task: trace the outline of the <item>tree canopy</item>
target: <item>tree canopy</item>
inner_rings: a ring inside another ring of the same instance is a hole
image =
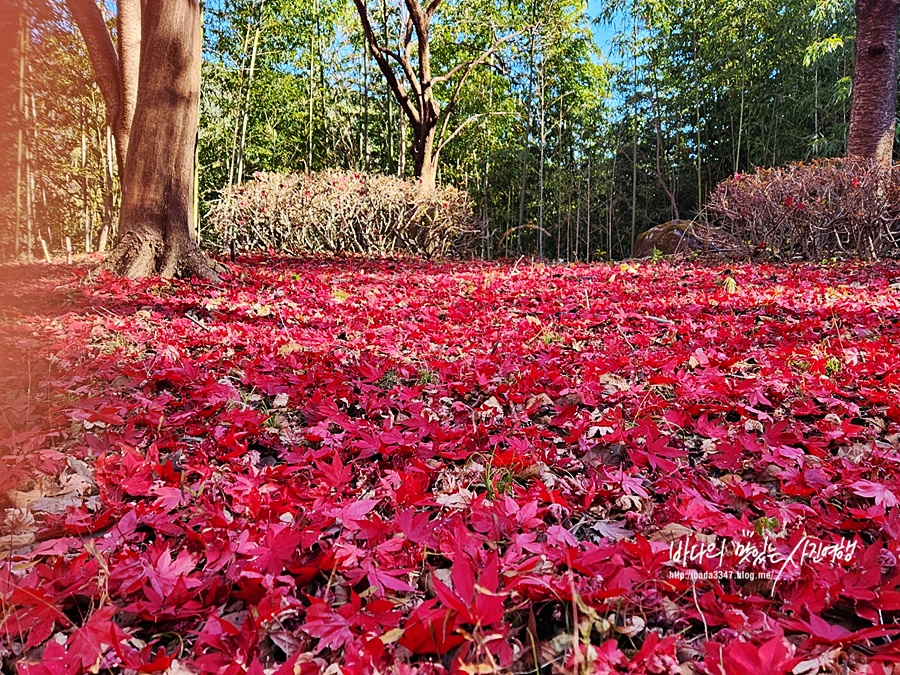
[[[725,177],[754,168],[846,153],[853,57],[854,5],[846,0],[766,0],[732,3],[702,0],[608,2],[593,16],[584,2],[569,0],[520,3],[446,1],[435,14],[428,34],[432,72],[453,75],[430,86],[442,112],[455,95],[452,121],[443,131],[436,181],[468,190],[485,221],[481,253],[486,257],[531,253],[567,261],[627,257],[636,234],[677,215],[689,218],[700,212],[710,191]],[[200,216],[229,184],[248,179],[256,171],[318,170],[339,167],[411,177],[416,171],[415,129],[389,88],[353,3],[341,0],[213,0],[205,5],[200,126],[197,150]],[[86,60],[72,24],[56,5],[30,0],[27,14],[23,117],[26,129],[19,195],[19,227],[4,234],[4,255],[36,253],[41,239],[58,251],[67,235],[86,251],[98,248],[101,231],[114,226],[118,201],[98,89],[84,76]],[[365,4],[375,42],[390,52],[404,44],[408,5],[373,1]],[[504,38],[455,92],[459,70]],[[10,213],[16,213],[14,193],[4,195]],[[49,231],[38,232],[37,220],[53,223]],[[612,41],[596,40],[599,25]],[[49,167],[67,178],[53,181]]]

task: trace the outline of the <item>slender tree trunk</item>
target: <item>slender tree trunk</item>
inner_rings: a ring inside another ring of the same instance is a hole
[[[386,86],[385,97],[385,111],[387,122],[386,134],[385,141],[383,145],[384,157],[384,170],[387,172],[392,165],[394,160],[393,133],[393,126],[394,124],[392,106],[392,95],[389,87]],[[382,0],[381,9],[382,13],[383,33],[384,44],[389,44],[390,39],[387,6],[387,0]]]
[[[535,49],[536,45],[535,32],[531,30],[529,38],[529,50],[528,61],[529,65],[528,88],[526,94],[525,106],[526,110],[524,124],[522,148],[521,179],[519,198],[517,241],[517,253],[522,254],[521,241],[522,230],[525,226],[529,163],[529,152],[532,127],[532,105],[534,96],[535,80]]]
[[[34,169],[32,161],[34,144],[32,134],[27,134],[30,136],[25,146],[24,153],[25,189],[25,224],[26,258],[28,262],[32,262],[35,243],[35,236],[39,233],[35,233],[34,200]],[[35,122],[33,112],[29,114],[26,96],[26,105],[25,126],[33,129]]]
[[[316,36],[315,31],[311,37],[309,66],[308,81],[308,117],[307,140],[308,145],[307,162],[307,171],[313,172],[313,161],[315,102],[315,76]],[[314,11],[318,13],[318,2],[314,3]]]
[[[576,194],[575,236],[574,245],[574,259],[577,263],[580,259],[580,228],[582,201],[582,181],[579,170],[579,177],[577,181]]]
[[[40,223],[38,219],[37,206],[36,163],[35,151],[38,146],[38,134],[37,113],[33,86],[26,97],[26,127],[29,131],[29,139],[25,151],[25,166],[27,179],[26,200],[26,232],[29,250],[29,260],[31,259],[36,237],[40,238]],[[33,78],[32,63],[28,62],[27,67],[28,80]]]
[[[528,173],[529,169],[528,162],[528,134],[526,133],[522,150],[521,175],[521,179],[519,192],[518,211],[516,239],[517,239],[517,253],[521,253],[521,235],[522,229],[525,225],[525,221],[526,201],[528,185]]]
[[[740,168],[741,152],[741,145],[744,129],[744,121],[746,90],[746,61],[747,51],[746,46],[742,49],[741,70],[741,87],[737,139],[734,156],[734,166],[733,173],[738,173]],[[741,40],[745,45],[745,36],[747,21],[747,15],[749,12],[749,3],[745,9],[744,20],[741,35]]]
[[[131,134],[137,98],[141,47],[141,0],[117,0],[117,21],[119,66],[121,82],[121,106],[118,118],[115,123],[115,134],[122,150],[122,156],[127,158],[127,152]]]
[[[900,0],[856,0],[857,33],[856,38],[850,127],[848,141],[848,154],[871,158],[883,164],[890,164],[892,160],[896,117],[897,78],[898,72],[898,30],[900,26]]]
[[[636,3],[632,2],[633,20],[633,97],[634,101],[633,106],[633,123],[632,162],[632,186],[630,247],[629,251],[633,251],[637,233],[637,212],[636,208],[637,196],[637,148],[638,144],[637,89],[637,53],[638,45],[637,18]]]
[[[197,127],[201,56],[200,6],[197,0],[144,0],[142,26],[142,48],[138,96],[124,178],[123,199],[118,239],[105,265],[114,272],[131,277],[152,275],[217,278],[216,273],[197,247],[194,237],[192,201],[194,144]]]
[[[542,261],[544,257],[544,209],[545,175],[546,135],[546,105],[545,96],[546,92],[545,73],[545,66],[546,56],[541,61],[539,97],[540,113],[539,121],[540,135],[538,190],[538,256]]]
[[[507,230],[510,225],[511,221],[512,195],[512,190],[508,190],[507,195],[506,222]],[[505,258],[509,256],[509,237],[504,235],[503,240],[504,250],[503,255]]]
[[[669,186],[664,177],[662,167],[663,142],[658,84],[656,81],[657,77],[657,72],[655,62],[653,65],[653,74],[654,80],[651,100],[654,114],[656,151],[656,171],[658,183],[662,188],[670,204],[672,211],[672,218],[676,220],[680,220],[680,214],[674,192],[674,188]]]
[[[399,146],[398,173],[399,178],[405,178],[406,174],[406,157],[407,135],[407,123],[406,116],[401,113],[399,117],[400,121]]]
[[[399,178],[404,179],[407,172],[406,168],[408,144],[407,130],[408,124],[408,116],[405,111],[403,105],[398,100],[398,115],[399,121],[397,174]],[[404,16],[403,12],[404,4],[403,0],[398,0],[398,12],[399,20],[398,25],[397,44],[400,44],[404,38]],[[388,79],[387,84],[390,95],[395,97],[397,96]],[[387,32],[387,23],[384,28]],[[390,44],[386,39],[385,43]]]
[[[488,154],[485,160],[483,183],[482,214],[483,259],[492,260],[492,244],[491,240],[492,236],[490,224],[489,211],[489,187],[490,165],[490,154]]]
[[[81,162],[82,184],[82,196],[84,216],[84,248],[86,253],[90,253],[92,249],[92,222],[88,191],[87,145],[87,136],[85,112],[84,106],[82,102],[81,109],[81,125],[82,123],[80,162]]]
[[[363,54],[364,106],[364,118],[363,131],[364,133],[363,162],[364,169],[367,173],[370,169],[371,149],[370,128],[370,104],[369,49],[369,45],[368,41],[363,41]]]
[[[572,227],[572,191],[571,180],[567,184],[566,192],[567,196],[566,217],[566,263],[571,262],[572,258],[571,256],[573,248],[571,239]]]
[[[110,125],[105,125],[104,168],[103,199],[104,207],[102,228],[99,237],[97,249],[101,253],[106,251],[107,241],[112,229],[114,206],[114,169],[113,165],[114,147],[112,131]]]
[[[23,236],[22,227],[23,174],[25,163],[25,126],[27,117],[26,104],[26,80],[25,76],[27,67],[28,53],[28,17],[26,4],[22,11],[20,31],[18,99],[17,120],[17,165],[16,188],[16,223],[14,257],[19,256]],[[31,255],[29,250],[27,256]]]
[[[841,112],[841,120],[843,125],[848,126],[848,108],[846,98],[842,97]],[[846,53],[842,59],[842,77],[846,78],[848,75],[848,67]],[[847,154],[847,138],[845,135],[844,142],[844,153]]]
[[[253,81],[255,70],[259,41],[261,33],[265,0],[260,0],[259,13],[259,19],[256,28],[250,61],[246,95],[243,110],[243,116],[241,124],[241,134],[237,160],[237,177],[236,182],[241,183],[243,178],[246,142]]]
[[[228,174],[228,181],[227,185],[232,185],[235,181],[235,176],[237,157],[237,148],[240,130],[241,121],[243,117],[243,103],[244,99],[243,92],[244,75],[246,67],[251,29],[251,25],[248,21],[243,44],[241,62],[238,74],[238,103],[235,113],[235,119],[232,140]]]
[[[123,87],[122,72],[118,54],[100,8],[94,0],[66,0],[67,5],[84,39],[93,68],[96,81],[106,104],[108,120],[113,129],[116,145],[117,165],[122,176],[127,160],[128,136],[123,125],[127,115],[124,111],[131,109],[133,104],[125,100],[127,93]],[[130,31],[131,21],[127,19],[126,24]]]
[[[699,96],[700,82],[700,74],[698,64],[698,41],[696,24],[693,27],[693,38],[692,42],[693,50],[693,58],[692,63],[693,67],[694,91],[694,116],[696,139],[695,165],[697,180],[697,199],[696,212],[699,213],[703,206],[702,158],[701,155],[701,121]]]
[[[492,260],[492,237],[489,214],[489,183],[492,153],[492,148],[485,153],[485,160],[483,180],[482,223],[483,240],[484,244],[483,249],[483,258],[487,260]],[[489,107],[493,109],[493,88],[489,88]]]
[[[607,210],[607,252],[607,260],[613,260],[613,229],[616,183],[616,169],[618,154],[618,144],[613,155],[608,191]]]
[[[819,122],[819,76],[818,61],[816,61],[814,76],[814,140],[812,150],[813,155],[816,156],[819,154],[820,137]],[[818,35],[816,35],[816,39],[818,40]]]
[[[25,34],[25,24],[27,17],[22,0],[7,0],[6,9],[0,13],[0,61],[6,65],[0,72],[0,165],[8,167],[8,171],[0,172],[0,256],[0,260],[13,260],[17,254],[17,227],[14,210],[17,188],[17,171],[11,169],[17,163],[18,136],[21,126],[19,106],[20,68],[24,55],[22,40]]]
[[[198,123],[194,131],[194,152],[192,194],[192,220],[197,244],[199,245],[201,241],[200,196],[200,175],[201,171],[199,134],[200,130],[201,101],[200,82],[202,78],[202,58],[201,56],[200,74],[198,82],[198,94],[196,103]],[[202,48],[204,41],[204,1],[200,0],[200,19],[199,40]]]
[[[586,254],[585,258],[587,263],[591,263],[591,247],[590,243],[591,237],[591,190],[592,168],[591,157],[588,160],[587,185],[586,218]]]
[[[556,192],[556,203],[557,207],[556,212],[557,217],[556,228],[556,249],[557,255],[555,260],[560,261],[562,258],[561,254],[562,230],[562,187],[565,173],[564,164],[564,158],[562,145],[563,131],[563,107],[560,103],[558,128],[559,140],[557,150]]]

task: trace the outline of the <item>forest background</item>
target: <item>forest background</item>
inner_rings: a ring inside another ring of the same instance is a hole
[[[512,35],[466,80],[445,136],[437,182],[466,189],[475,201],[483,226],[478,253],[485,258],[529,254],[548,259],[590,261],[628,257],[637,234],[661,222],[697,215],[717,183],[738,172],[845,153],[852,65],[853,5],[843,0],[759,0],[724,3],[713,0],[637,0],[587,4],[569,0],[535,0],[523,3],[470,0],[447,3],[435,19],[431,40],[436,73],[485,52],[498,37]],[[195,206],[201,217],[229,186],[249,179],[257,171],[299,171],[337,168],[412,177],[408,126],[367,47],[351,0],[210,0],[204,6],[204,50]],[[15,215],[15,228],[7,228],[0,241],[0,259],[40,257],[42,240],[56,255],[65,249],[67,236],[76,251],[97,251],[113,241],[119,198],[112,137],[84,44],[61,1],[27,0],[24,13],[2,16],[12,65],[4,81],[17,88],[16,111],[3,122],[12,143],[1,143],[0,171],[15,178],[15,189],[4,191],[2,211]],[[384,0],[374,21],[386,45],[401,40],[401,5]],[[204,242],[202,216],[198,234]]]

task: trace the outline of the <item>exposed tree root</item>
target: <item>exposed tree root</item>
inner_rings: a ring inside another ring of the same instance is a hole
[[[206,257],[193,242],[173,242],[166,246],[159,234],[152,230],[141,231],[133,229],[124,233],[119,239],[100,269],[109,271],[115,275],[130,278],[139,278],[151,276],[160,276],[164,278],[194,278],[217,283],[221,281],[220,273],[227,271],[224,266]]]

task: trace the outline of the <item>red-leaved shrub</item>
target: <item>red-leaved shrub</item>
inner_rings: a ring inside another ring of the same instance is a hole
[[[900,234],[900,170],[884,167],[872,161],[859,158],[839,158],[793,164],[784,168],[758,169],[752,174],[738,174],[718,185],[709,200],[710,220],[747,245],[783,259],[819,260],[836,255],[872,259],[896,253]]]
[[[208,214],[206,235],[224,246],[233,241],[241,249],[274,250],[292,254],[309,253],[392,255],[407,254],[429,257],[458,256],[469,252],[479,228],[470,197],[464,192],[451,187],[440,187],[432,191],[424,191],[415,183],[383,175],[330,170],[319,173],[257,173],[251,181],[228,188]]]

